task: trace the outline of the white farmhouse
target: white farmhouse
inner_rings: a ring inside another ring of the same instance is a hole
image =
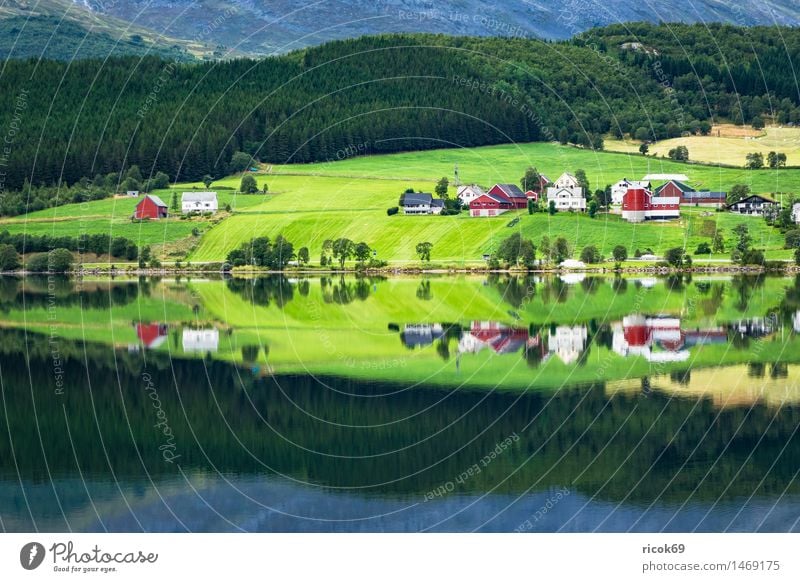
[[[182,214],[201,213],[216,213],[218,209],[217,192],[183,192],[181,200]]]
[[[800,202],[793,204],[792,213],[792,217],[793,221],[797,224],[800,224]]]
[[[555,206],[559,211],[568,210],[575,210],[584,211],[586,208],[586,200],[584,196],[583,188],[579,184],[576,178],[572,174],[565,172],[556,180],[553,186],[547,188],[547,195],[548,205],[551,201],[555,202]]]
[[[471,202],[477,198],[485,194],[484,190],[479,186],[475,184],[465,185],[458,188],[457,192],[457,196],[461,201],[463,206],[468,207]]]

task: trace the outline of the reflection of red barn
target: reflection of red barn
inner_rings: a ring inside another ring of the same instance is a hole
[[[643,188],[629,188],[623,197],[622,212],[622,218],[631,222],[642,222],[646,220],[678,218],[680,214],[680,198],[660,196],[655,198],[650,191]]]
[[[146,324],[142,323],[137,323],[135,326],[138,338],[145,347],[150,349],[158,347],[160,345],[166,340],[168,332],[168,328],[167,324],[151,323]]]
[[[470,330],[470,334],[484,344],[488,346],[494,351],[499,354],[503,354],[514,353],[518,351],[524,346],[528,339],[528,330],[523,328],[510,328],[496,322],[473,322]]]
[[[134,218],[138,220],[145,219],[155,219],[166,218],[168,213],[168,207],[159,197],[152,195],[147,195],[137,204],[134,214]]]

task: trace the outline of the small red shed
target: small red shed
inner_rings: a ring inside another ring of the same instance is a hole
[[[168,214],[168,207],[158,196],[150,195],[146,195],[137,205],[133,217],[138,220],[145,219],[155,219],[166,218]]]

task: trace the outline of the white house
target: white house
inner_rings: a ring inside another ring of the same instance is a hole
[[[625,194],[629,188],[641,188],[647,190],[652,190],[651,183],[649,180],[636,181],[624,178],[611,187],[611,203],[614,205],[621,205]]]
[[[217,192],[183,192],[181,200],[182,214],[197,213],[215,213],[218,209]]]
[[[402,195],[400,204],[404,214],[409,215],[432,214],[440,214],[444,208],[445,204],[443,199],[435,198],[429,193],[406,193]]]
[[[214,352],[218,351],[219,339],[219,330],[215,328],[198,330],[188,329],[184,329],[182,333],[182,346],[184,352]]]
[[[475,184],[465,185],[458,188],[457,192],[457,196],[461,201],[463,206],[469,206],[470,202],[485,194],[484,190],[479,186]]]
[[[798,224],[800,224],[800,202],[794,204],[792,210],[792,217],[794,222]]]
[[[583,190],[574,175],[565,172],[556,180],[553,186],[547,188],[547,196],[548,204],[555,201],[555,206],[557,210],[575,210],[584,211],[586,208],[586,201]]]

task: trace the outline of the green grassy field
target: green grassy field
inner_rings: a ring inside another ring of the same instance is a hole
[[[438,177],[451,176],[457,163],[461,180],[489,186],[496,182],[518,182],[526,166],[533,165],[553,180],[563,171],[584,168],[593,187],[603,187],[625,176],[638,179],[647,173],[686,173],[695,187],[726,190],[736,183],[748,183],[755,192],[800,192],[800,170],[752,171],[682,164],[642,156],[589,151],[555,144],[535,143],[354,158],[330,163],[270,167],[256,177],[258,186],[269,185],[269,194],[241,195],[220,188],[238,188],[240,175],[217,180],[210,188],[217,189],[221,208],[229,203],[236,212],[211,229],[209,221],[196,218],[190,221],[174,219],[134,223],[130,219],[136,199],[110,199],[43,210],[26,216],[0,220],[0,229],[37,234],[107,233],[136,240],[143,244],[170,244],[189,239],[195,227],[203,233],[198,245],[179,246],[192,262],[223,261],[229,251],[255,236],[285,236],[298,247],[309,246],[313,263],[317,264],[323,241],[343,237],[366,242],[378,252],[378,258],[399,265],[419,263],[414,248],[419,241],[433,242],[432,262],[456,265],[481,265],[483,256],[514,231],[506,226],[516,216],[522,217],[515,228],[538,244],[544,234],[567,237],[577,256],[585,245],[596,244],[607,257],[614,246],[622,244],[632,252],[650,248],[658,254],[674,246],[684,246],[692,253],[700,242],[709,242],[717,228],[730,240],[732,228],[741,223],[749,224],[756,246],[766,249],[768,258],[789,258],[789,251],[782,250],[783,236],[760,219],[686,208],[680,221],[631,225],[614,215],[599,214],[594,220],[580,214],[560,213],[554,216],[516,212],[492,218],[471,218],[465,213],[455,217],[386,215],[386,208],[397,205],[400,194],[408,187],[431,192]],[[168,204],[173,192],[206,187],[196,182],[157,192]],[[726,259],[728,253],[711,258]]]

